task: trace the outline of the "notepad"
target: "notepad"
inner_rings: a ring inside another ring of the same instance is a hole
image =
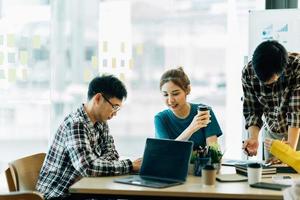
[[[219,174],[216,179],[221,182],[241,182],[249,180],[247,178],[247,177],[237,174]]]

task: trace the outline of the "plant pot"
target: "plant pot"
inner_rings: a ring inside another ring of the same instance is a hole
[[[221,162],[219,163],[214,163],[212,164],[215,169],[216,169],[218,175],[220,172],[221,166]]]
[[[190,163],[188,167],[188,175],[194,175],[194,171],[195,165]]]

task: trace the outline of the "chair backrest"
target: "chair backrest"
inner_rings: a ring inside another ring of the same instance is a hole
[[[29,192],[29,191],[27,192],[14,192],[2,194],[0,192],[0,200],[44,200],[43,196],[40,193],[32,191],[33,192]]]
[[[10,168],[8,168],[5,170],[5,174],[8,187],[9,191],[12,192],[17,191],[16,188],[16,184],[15,186],[14,180],[11,173]]]
[[[45,158],[46,153],[39,153],[30,156],[18,159],[9,163],[9,166],[11,174],[16,190],[17,191],[25,191],[27,190],[34,191],[39,175],[42,166]]]

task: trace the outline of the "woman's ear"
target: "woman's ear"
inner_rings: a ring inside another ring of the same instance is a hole
[[[189,95],[191,91],[191,88],[189,84],[186,90],[186,95]]]

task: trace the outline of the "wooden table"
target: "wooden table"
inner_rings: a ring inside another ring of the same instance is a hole
[[[167,188],[159,189],[129,185],[117,183],[114,183],[113,180],[122,176],[116,177],[103,177],[83,178],[79,181],[70,187],[69,191],[73,196],[78,198],[85,197],[105,196],[123,198],[132,198],[145,199],[149,198],[154,199],[162,199],[166,198],[179,199],[192,199],[196,198],[215,199],[283,199],[282,191],[278,191],[261,189],[251,188],[247,182],[242,182],[226,183],[216,182],[216,186],[206,186],[202,184],[201,177],[189,176],[184,184]],[[300,178],[300,175],[296,174],[288,174],[294,178]],[[262,180],[265,182],[271,182],[270,178]]]

